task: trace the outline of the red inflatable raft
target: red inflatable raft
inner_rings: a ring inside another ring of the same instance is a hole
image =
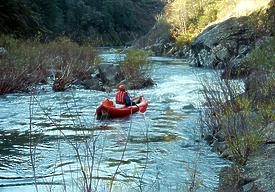
[[[144,96],[139,96],[139,102],[135,105],[122,108],[116,108],[114,105],[113,101],[109,100],[110,99],[105,99],[102,103],[96,110],[97,119],[106,118],[120,118],[128,116],[139,111],[143,113],[146,111],[148,105],[148,101],[146,100]]]

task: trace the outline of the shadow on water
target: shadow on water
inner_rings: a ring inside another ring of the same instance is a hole
[[[34,133],[30,135],[30,133],[25,131],[26,132],[21,132],[18,130],[14,130],[10,131],[0,131],[0,153],[3,155],[18,155],[20,152],[20,148],[16,147],[17,146],[21,146],[22,148],[25,146],[29,146],[30,138],[34,142],[36,143],[41,142],[42,137],[43,139],[43,134],[39,134],[39,133],[36,134]]]

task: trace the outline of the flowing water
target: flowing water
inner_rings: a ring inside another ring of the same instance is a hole
[[[114,98],[115,90],[108,93],[77,88],[72,88],[65,92],[59,93],[54,93],[48,85],[37,86],[32,94],[10,94],[0,97],[0,192],[61,191],[81,191],[85,179],[82,172],[89,173],[89,167],[92,167],[92,191],[109,191],[112,186],[112,191],[186,191],[191,185],[193,172],[196,176],[195,181],[200,191],[212,191],[217,187],[219,170],[228,163],[220,159],[200,137],[200,127],[199,123],[200,111],[199,93],[200,85],[198,78],[211,72],[204,69],[190,67],[179,60],[160,57],[152,57],[153,69],[152,76],[157,86],[140,90],[129,90],[131,96],[143,94],[150,102],[146,113],[138,113],[126,118],[101,121],[96,120],[94,114],[96,108],[104,98]],[[116,59],[117,55],[107,52],[101,55],[108,61]]]

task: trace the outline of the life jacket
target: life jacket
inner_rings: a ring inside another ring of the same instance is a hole
[[[127,92],[123,91],[118,91],[116,94],[115,99],[116,97],[116,102],[117,104],[121,104],[125,105],[126,104],[125,99],[126,94],[127,96]]]

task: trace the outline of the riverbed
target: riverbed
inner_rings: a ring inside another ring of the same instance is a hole
[[[137,113],[126,118],[100,121],[95,118],[94,114],[97,107],[104,98],[114,99],[115,89],[108,93],[91,90],[86,90],[80,87],[73,87],[64,92],[52,92],[50,85],[37,85],[31,93],[22,93],[10,94],[0,97],[0,192],[60,191],[82,191],[86,172],[91,182],[93,191],[145,191],[186,191],[194,180],[199,191],[212,191],[217,187],[219,170],[229,163],[217,156],[200,136],[200,119],[201,107],[200,84],[199,79],[205,75],[210,74],[210,70],[199,68],[192,68],[182,60],[162,57],[151,57],[150,60],[153,65],[152,78],[155,82],[155,86],[139,90],[129,90],[130,95],[143,95],[147,98],[149,105],[145,113]],[[101,56],[107,62],[121,58],[121,56],[110,52],[104,52]],[[192,178],[195,172],[196,177]]]

